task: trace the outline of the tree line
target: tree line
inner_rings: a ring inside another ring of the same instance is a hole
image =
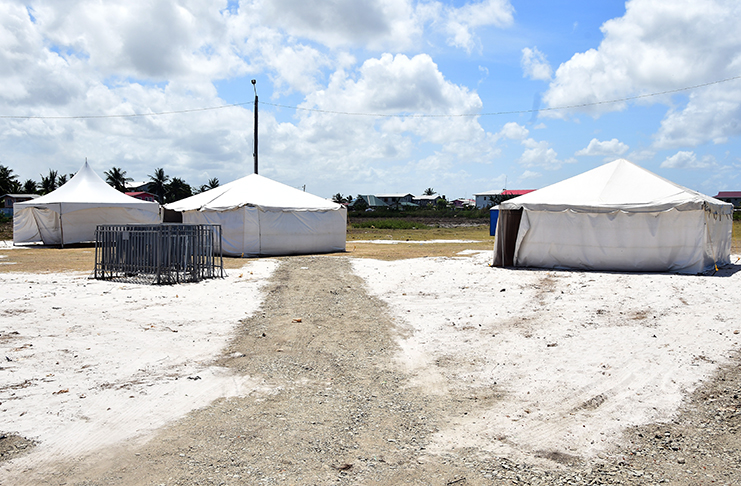
[[[30,178],[21,182],[11,168],[0,164],[0,196],[7,194],[37,194],[42,195],[50,193],[65,184],[75,174],[59,174],[57,170],[50,169],[47,175],[41,175],[38,182]],[[181,178],[168,176],[163,168],[158,168],[149,176],[149,182],[148,192],[154,195],[161,204],[177,201],[201,192],[215,188],[219,186],[219,178],[212,178],[204,185],[193,187]],[[126,185],[133,181],[123,169],[114,166],[109,170],[104,172],[106,183],[122,193],[130,192]]]

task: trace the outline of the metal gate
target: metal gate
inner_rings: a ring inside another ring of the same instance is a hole
[[[220,225],[194,224],[129,224],[125,225],[97,225],[95,236],[95,262],[94,279],[111,280],[148,284],[170,284],[186,282],[195,282],[208,278],[224,277]]]

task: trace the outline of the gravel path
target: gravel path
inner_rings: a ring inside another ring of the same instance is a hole
[[[261,310],[243,322],[239,337],[227,349],[219,364],[263,381],[260,389],[245,397],[222,399],[167,427],[145,444],[131,443],[79,461],[29,472],[29,484],[105,485],[394,484],[470,485],[475,484],[638,484],[737,484],[741,474],[741,442],[737,431],[741,423],[741,385],[736,358],[733,366],[724,367],[714,381],[698,388],[674,422],[637,428],[626,432],[625,444],[598,462],[587,463],[579,458],[557,453],[549,454],[536,464],[525,464],[463,448],[440,455],[426,453],[432,435],[453,417],[464,415],[498,399],[497,395],[471,396],[462,391],[431,395],[410,385],[410,378],[394,364],[398,328],[384,303],[367,295],[363,281],[352,273],[349,259],[342,257],[286,257],[273,275]]]

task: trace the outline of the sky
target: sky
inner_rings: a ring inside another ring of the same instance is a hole
[[[99,175],[117,166],[138,182],[147,180],[157,167],[197,187],[216,177],[222,184],[253,173],[254,93],[258,95],[258,174],[320,196],[404,193],[419,195],[428,187],[452,200],[492,190],[541,188],[622,157],[672,181],[712,196],[723,190],[741,190],[741,4],[736,0],[525,1],[305,0],[0,0],[0,164],[10,167],[21,181],[41,179],[51,168],[62,174],[75,173],[86,160]]]

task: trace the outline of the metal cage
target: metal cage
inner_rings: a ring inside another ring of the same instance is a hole
[[[195,282],[208,278],[224,277],[221,237],[221,226],[204,224],[166,224],[156,224],[98,225],[95,234],[95,260],[94,279],[113,280],[149,284],[170,284],[186,282]]]

